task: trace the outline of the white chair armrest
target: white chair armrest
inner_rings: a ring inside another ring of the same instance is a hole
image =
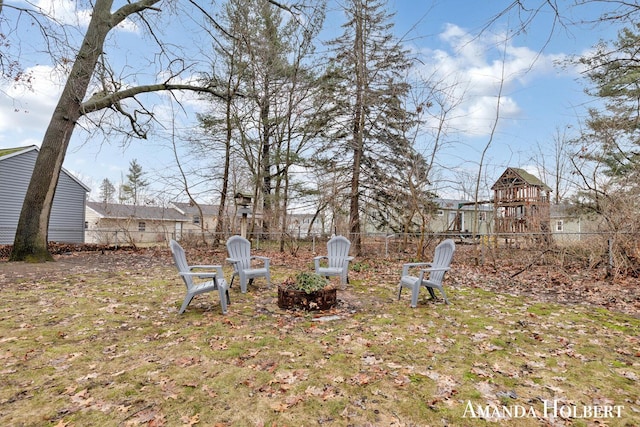
[[[436,267],[433,267],[425,269],[421,269],[422,272],[439,271],[449,271],[450,269],[450,267],[440,267],[434,266]]]
[[[320,268],[320,261],[324,259],[327,259],[328,261],[328,256],[317,256],[313,258],[314,262],[314,263],[316,270]]]
[[[181,272],[177,273],[181,276],[200,277],[206,278],[207,277],[214,277],[218,276],[218,272],[206,272],[202,271],[204,272]]]
[[[264,263],[264,267],[267,268],[269,267],[270,259],[270,258],[262,256],[250,256],[250,260],[258,260],[263,262]]]
[[[407,263],[403,264],[402,275],[402,276],[406,276],[409,274],[409,270],[412,268],[419,267],[430,266],[433,264],[426,262],[417,262],[415,263]]]
[[[348,269],[349,267],[349,263],[355,258],[352,256],[348,256],[344,258],[343,264],[343,268]]]
[[[219,265],[191,265],[193,266],[189,266],[190,271],[191,270],[196,269],[204,269],[217,270],[223,266]]]
[[[216,278],[220,275],[216,272],[179,272],[179,276],[184,276],[202,278]]]
[[[187,276],[203,278],[212,278],[216,277],[220,279],[220,280],[224,280],[224,274],[221,265],[194,265],[189,267],[190,272],[178,272],[182,276]],[[215,270],[213,271],[193,271],[198,269],[203,270]]]

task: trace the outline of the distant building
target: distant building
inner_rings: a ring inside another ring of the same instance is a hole
[[[580,240],[580,235],[582,227],[582,222],[580,217],[569,212],[569,204],[552,205],[550,207],[550,229],[556,243],[575,241]]]
[[[552,204],[550,210],[550,228],[555,242],[559,244],[581,241],[592,237],[599,232],[599,226],[603,220],[599,215],[586,215],[578,213],[574,207],[569,203],[564,202],[556,205]]]
[[[182,229],[180,233],[182,237],[190,236],[203,235],[208,240],[213,239],[216,233],[218,218],[219,205],[185,203],[183,202],[174,202],[170,205],[184,215],[188,219],[182,225]],[[236,233],[240,233],[240,220],[242,209],[246,209],[247,217],[256,222],[256,227],[260,228],[262,217],[261,213],[253,213],[250,208],[244,208],[233,203],[226,204],[226,206],[223,218],[223,225],[220,238],[224,238],[229,235]]]
[[[292,213],[287,215],[287,229],[291,236],[295,238],[305,238],[316,235],[324,235],[327,233],[323,229],[321,219],[316,217],[315,214],[309,213]]]
[[[199,233],[203,231],[206,233],[215,233],[219,206],[218,205],[200,204],[196,205],[192,203],[174,202],[170,205],[186,217],[188,220],[182,223],[182,229],[179,233]]]
[[[167,242],[170,238],[180,237],[184,223],[190,221],[188,217],[172,207],[168,208],[161,207],[104,203],[100,202],[87,202],[86,211],[86,239],[87,243],[108,244],[129,244]]]
[[[0,149],[0,244],[13,244],[22,207],[35,165],[39,150],[37,146],[24,147],[5,149]],[[85,210],[86,196],[90,189],[71,174],[63,168],[58,181],[49,221],[48,236],[49,241],[68,243],[84,243]]]
[[[429,225],[430,231],[436,233],[447,233],[467,235],[476,234],[484,235],[490,232],[493,222],[493,208],[490,204],[469,202],[465,200],[436,198],[432,200],[438,207],[435,214]]]

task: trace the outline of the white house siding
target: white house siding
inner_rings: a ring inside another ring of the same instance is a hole
[[[173,208],[167,208],[147,206],[141,206],[114,204],[105,204],[98,202],[87,202],[86,211],[87,227],[85,231],[86,242],[92,243],[116,245],[124,244],[155,243],[167,242],[171,238],[175,238],[176,229],[181,229],[180,224],[189,221],[187,217]]]
[[[109,245],[135,244],[144,243],[159,243],[166,242],[173,237],[175,230],[175,221],[163,221],[133,218],[127,219],[116,219],[102,218],[99,222],[99,227],[91,227],[86,230],[86,239],[88,243],[93,243]],[[144,223],[144,231],[140,231],[139,226],[140,221]]]
[[[567,203],[551,204],[550,209],[550,228],[555,242],[559,244],[570,244],[579,241],[583,239],[583,232],[588,231],[592,222],[578,215],[568,213],[571,206]]]
[[[315,235],[321,235],[325,234],[322,225],[320,217],[316,218],[310,231],[309,227],[314,216],[313,214],[290,214],[288,217],[288,225],[287,229],[293,238],[306,238]]]
[[[437,204],[437,211],[432,218],[428,226],[430,231],[434,233],[451,233],[467,234],[474,231],[481,235],[490,233],[493,222],[493,208],[485,204],[479,204],[477,213],[473,205],[464,200],[444,199],[436,199],[432,200]],[[474,221],[477,225],[477,230],[473,229]],[[478,215],[478,220],[475,219]]]
[[[94,243],[107,244],[114,243],[116,235],[115,234],[115,230],[109,230],[100,223],[102,216],[92,209],[87,205],[85,209],[85,220],[87,225],[85,229],[85,241],[88,243]]]
[[[203,218],[200,217],[200,210],[195,206],[185,203],[175,202],[170,205],[185,216],[185,221],[181,223],[181,228],[180,232],[186,234],[195,234],[199,235],[203,230],[207,234],[211,234],[215,233],[217,222],[217,218],[219,206],[216,205],[200,204],[200,208],[202,211]],[[227,216],[229,211],[229,207],[227,207]]]

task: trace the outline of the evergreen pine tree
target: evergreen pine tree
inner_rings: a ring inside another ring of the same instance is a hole
[[[143,179],[144,173],[141,166],[138,164],[136,159],[133,159],[130,163],[129,168],[129,172],[127,175],[127,182],[122,185],[122,200],[135,205],[139,204],[140,201],[145,189],[149,184],[147,180]]]
[[[338,164],[343,166],[350,179],[349,232],[355,254],[361,252],[361,210],[369,201],[391,203],[397,200],[400,178],[405,175],[410,164],[422,157],[416,153],[406,135],[408,130],[415,125],[414,115],[405,108],[404,102],[410,88],[405,76],[411,65],[408,53],[392,34],[392,15],[386,11],[386,0],[346,0],[344,9],[348,19],[344,26],[344,34],[329,43],[333,48],[331,90],[336,103],[334,131],[331,135],[332,144],[328,152]]]

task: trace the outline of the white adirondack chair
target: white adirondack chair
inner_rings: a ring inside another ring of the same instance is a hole
[[[355,259],[349,253],[351,242],[343,236],[334,236],[327,242],[327,256],[314,256],[315,271],[317,274],[328,278],[330,276],[340,276],[342,285],[348,284],[348,270],[349,262]]]
[[[433,262],[429,263],[410,263],[404,264],[398,289],[398,300],[400,299],[402,290],[405,287],[411,289],[412,294],[411,301],[411,307],[415,308],[417,306],[419,291],[422,286],[426,286],[432,298],[435,298],[434,288],[439,289],[443,296],[446,304],[449,304],[447,297],[442,284],[446,272],[450,270],[450,266],[455,249],[455,243],[450,238],[440,243],[435,250]],[[420,271],[418,276],[410,275],[410,270],[418,267]],[[428,278],[424,276],[428,272]]]
[[[231,281],[230,286],[231,287],[236,276],[239,277],[241,290],[242,293],[246,293],[248,284],[252,283],[254,278],[261,277],[265,277],[268,285],[271,283],[270,276],[270,258],[259,256],[253,256],[250,254],[251,248],[251,243],[245,238],[236,235],[229,238],[226,244],[228,255],[227,261],[233,265],[234,271]],[[261,262],[263,267],[258,268],[254,268],[254,261]]]
[[[187,293],[180,309],[179,314],[184,312],[194,296],[207,292],[218,290],[220,301],[223,315],[227,313],[227,306],[229,303],[228,287],[223,274],[222,267],[218,265],[195,265],[189,266],[187,262],[184,250],[175,240],[170,240],[170,246],[174,261],[178,270],[179,274],[182,278],[187,288]],[[211,280],[198,284],[194,283],[194,278],[207,278]]]

